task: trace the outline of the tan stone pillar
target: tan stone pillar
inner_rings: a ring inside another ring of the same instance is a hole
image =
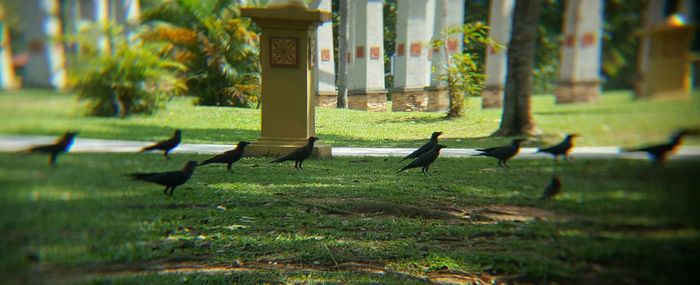
[[[561,64],[559,72],[559,81],[555,92],[557,104],[564,103],[587,102],[595,100],[599,97],[601,81],[600,76],[602,38],[603,10],[602,0],[570,0],[566,2],[564,25],[564,41],[561,47]]]
[[[315,90],[312,72],[317,62],[315,56],[313,39],[317,24],[331,20],[331,13],[292,6],[273,6],[266,8],[241,8],[242,16],[250,17],[261,28],[260,45],[260,54],[262,81],[261,137],[247,148],[247,152],[258,155],[277,156],[287,153],[305,144],[308,137],[315,135],[315,113],[314,98]],[[315,155],[331,156],[331,146],[317,142],[314,149]]]
[[[4,9],[0,4],[0,90],[16,89],[20,86],[15,75],[15,72],[12,61],[12,56],[9,29],[4,19]]]
[[[638,60],[638,74],[639,80],[635,85],[635,97],[640,98],[677,97],[689,97],[691,89],[691,71],[690,64],[693,58],[689,50],[692,37],[698,26],[688,25],[682,20],[692,18],[691,0],[680,1],[677,10],[667,9],[673,7],[665,7],[666,0],[651,0],[648,5],[645,26],[639,33],[641,44]]]
[[[487,47],[486,58],[486,85],[481,93],[483,109],[501,107],[504,96],[504,89],[507,72],[507,52],[505,48],[501,49],[496,49],[492,47]],[[510,40],[514,6],[516,1],[512,0],[490,1],[489,24],[490,28],[489,35],[494,41],[506,47],[508,46]]]
[[[376,0],[352,0],[352,14],[354,21],[351,33],[354,53],[349,73],[352,73],[350,77],[348,96],[348,109],[372,111],[387,111],[387,101],[384,80],[384,58],[383,35],[383,2]]]

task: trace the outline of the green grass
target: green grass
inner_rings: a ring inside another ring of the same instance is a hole
[[[260,111],[255,109],[229,108],[193,106],[190,98],[177,98],[166,104],[166,108],[152,116],[135,116],[125,119],[86,117],[80,103],[73,94],[61,94],[49,91],[31,90],[16,92],[0,92],[0,134],[39,134],[60,135],[68,129],[79,129],[81,137],[153,141],[171,136],[172,129],[181,128],[184,132],[184,141],[188,143],[212,143],[231,144],[241,140],[254,140],[259,137]],[[630,92],[626,91],[605,92],[598,102],[587,104],[555,105],[553,96],[533,96],[533,116],[543,135],[532,139],[527,145],[536,146],[557,141],[566,133],[579,133],[583,135],[578,141],[578,145],[612,145],[630,146],[666,140],[670,133],[677,128],[700,126],[700,96],[695,95],[685,100],[633,100]],[[374,113],[359,111],[318,108],[316,132],[327,143],[336,146],[410,147],[421,145],[433,131],[444,131],[443,142],[451,147],[479,147],[503,143],[509,139],[487,137],[498,127],[501,109],[480,110],[480,98],[472,98],[467,101],[469,109],[465,117],[455,120],[443,120],[444,113],[396,112]],[[700,144],[699,138],[687,139],[686,144]]]
[[[425,176],[415,171],[393,174],[400,166],[395,159],[371,158],[338,158],[307,161],[303,172],[296,172],[290,164],[270,164],[264,158],[246,158],[234,166],[234,174],[227,174],[223,165],[199,167],[190,181],[175,191],[175,198],[164,197],[159,186],[131,181],[123,175],[129,171],[149,171],[180,168],[187,159],[204,159],[198,155],[175,155],[171,162],[156,154],[69,154],[60,158],[57,167],[51,168],[41,155],[0,154],[0,279],[7,284],[35,283],[40,284],[147,284],[364,283],[415,283],[449,273],[498,276],[512,282],[600,284],[692,284],[700,250],[700,222],[698,161],[670,161],[666,168],[652,168],[646,160],[578,160],[558,167],[565,191],[556,200],[544,202],[537,199],[553,170],[551,160],[512,160],[510,169],[500,169],[492,159],[439,159],[432,168],[433,176]],[[362,265],[360,270],[347,269],[350,261]],[[384,269],[384,274],[370,271],[370,265]],[[184,273],[194,264],[201,268]],[[37,255],[38,263],[26,258]],[[180,271],[165,270],[180,266]]]

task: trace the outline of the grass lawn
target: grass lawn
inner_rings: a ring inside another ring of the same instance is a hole
[[[86,117],[74,94],[61,94],[49,91],[31,90],[15,92],[0,92],[0,134],[39,134],[60,135],[68,129],[80,130],[80,137],[123,139],[152,141],[170,137],[174,128],[182,128],[185,143],[213,143],[232,144],[240,140],[254,140],[259,137],[260,113],[255,109],[209,107],[192,106],[190,98],[177,98],[166,104],[167,108],[152,116],[135,116],[125,119]],[[629,91],[605,92],[599,101],[591,104],[555,105],[553,96],[534,96],[533,101],[533,116],[543,135],[532,139],[527,145],[534,146],[552,143],[561,139],[564,133],[579,133],[584,136],[577,140],[577,145],[635,146],[640,144],[665,141],[671,132],[677,128],[700,126],[700,96],[695,95],[685,100],[634,101]],[[359,111],[317,108],[317,134],[325,142],[335,146],[412,147],[421,145],[433,131],[443,131],[442,141],[450,147],[480,147],[504,143],[510,139],[487,137],[498,127],[501,109],[480,110],[480,98],[472,98],[467,101],[469,109],[465,117],[455,120],[443,120],[444,113],[397,112],[373,113]],[[700,145],[700,139],[688,138],[686,144]]]
[[[168,198],[159,186],[130,181],[123,174],[129,171],[150,171],[180,168],[187,159],[205,159],[197,155],[174,155],[171,162],[156,154],[69,154],[60,158],[56,168],[49,167],[44,156],[0,153],[0,278],[4,284],[214,284],[297,283],[419,283],[425,281],[471,282],[479,278],[488,284],[494,276],[507,283],[521,282],[573,284],[693,284],[700,254],[700,222],[698,161],[672,161],[664,168],[652,168],[646,160],[579,160],[557,167],[563,183],[563,194],[551,202],[537,199],[553,171],[552,160],[512,160],[510,169],[500,169],[492,159],[439,159],[432,168],[433,176],[425,176],[415,171],[393,174],[400,166],[396,159],[370,158],[337,158],[306,161],[304,172],[296,172],[291,164],[269,164],[265,158],[246,158],[234,166],[234,174],[228,174],[222,165],[199,167],[190,181]],[[220,109],[192,108],[178,101],[156,119],[134,118],[127,121],[73,118],[85,122],[84,129],[99,135],[99,128],[125,124],[110,135],[127,135],[131,126],[139,133],[129,138],[151,138],[144,130],[158,130],[157,121],[177,110],[213,110],[197,116],[214,116]],[[49,132],[72,119],[64,109],[55,109],[49,116],[66,120],[39,130]],[[222,139],[213,128],[199,133],[211,141]],[[389,114],[398,117],[438,117],[431,114]],[[63,95],[50,100],[45,101],[66,105]],[[30,103],[17,103],[24,109],[31,109]],[[251,112],[247,110],[227,109],[226,112]],[[237,139],[240,130],[231,131]],[[19,131],[5,125],[6,130]]]

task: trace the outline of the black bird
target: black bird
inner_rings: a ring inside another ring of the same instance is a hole
[[[172,137],[168,139],[147,147],[145,147],[140,151],[143,152],[153,150],[164,150],[164,156],[169,159],[168,153],[179,145],[181,141],[181,130],[177,129]]]
[[[311,135],[311,137],[309,137],[306,145],[301,147],[286,155],[278,158],[269,163],[277,163],[286,161],[291,160],[295,161],[295,168],[298,170],[303,170],[302,165],[303,161],[309,157],[313,153],[314,143],[319,139]]]
[[[135,180],[139,180],[158,184],[164,186],[166,186],[164,190],[164,194],[171,196],[173,195],[173,192],[176,187],[185,183],[192,175],[196,166],[197,166],[197,162],[190,159],[182,170],[165,172],[141,173],[133,173],[129,175]]]
[[[682,138],[686,135],[694,134],[698,133],[697,131],[687,130],[680,130],[672,135],[669,142],[664,144],[655,145],[643,147],[635,149],[629,149],[624,152],[647,152],[649,157],[652,161],[654,165],[661,165],[667,158],[670,153],[674,152],[677,147],[682,143]]]
[[[421,171],[424,174],[430,174],[428,170],[430,165],[436,160],[439,155],[441,149],[446,147],[445,145],[437,144],[430,150],[422,154],[414,160],[409,164],[398,171],[396,173],[409,169],[418,167],[422,167]]]
[[[537,153],[543,152],[548,153],[554,156],[555,163],[559,156],[563,155],[565,161],[569,161],[568,160],[569,153],[573,147],[573,139],[579,136],[578,134],[570,134],[565,137],[563,141],[556,145],[545,148],[541,148],[537,150]]]
[[[62,153],[68,152],[74,141],[74,139],[78,132],[67,132],[53,144],[36,146],[32,147],[28,150],[29,153],[40,152],[49,154],[49,164],[53,166],[56,162],[57,156]]]
[[[559,194],[561,191],[561,183],[558,177],[558,176],[555,175],[551,177],[550,182],[546,188],[545,189],[540,198],[542,200],[548,200]]]
[[[527,140],[525,139],[513,139],[511,145],[497,147],[478,149],[475,150],[482,152],[476,156],[487,156],[496,158],[499,160],[498,165],[504,167],[502,166],[507,166],[507,161],[518,153],[520,149],[520,143]]]
[[[212,163],[227,163],[227,169],[230,173],[231,171],[232,164],[240,160],[243,156],[245,147],[251,143],[244,141],[240,141],[237,145],[235,149],[227,151],[199,163],[199,166],[201,166]]]
[[[433,132],[429,141],[419,148],[399,161],[400,162],[410,158],[416,158],[425,153],[433,149],[436,144],[437,146],[438,142],[438,137],[443,133],[441,132]]]

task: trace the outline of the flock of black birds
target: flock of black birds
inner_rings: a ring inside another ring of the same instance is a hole
[[[232,165],[244,156],[246,146],[251,143],[244,141],[240,141],[235,148],[198,163],[192,160],[188,161],[183,169],[174,171],[142,173],[129,173],[130,177],[137,180],[158,184],[165,187],[164,194],[172,197],[175,188],[187,182],[194,172],[196,167],[214,163],[226,164],[227,171],[231,172]],[[428,168],[438,158],[441,149],[447,146],[438,143],[438,138],[443,132],[434,132],[428,142],[400,160],[413,159],[409,164],[401,168],[397,173],[408,169],[421,167],[422,174],[431,175]],[[666,143],[630,149],[623,149],[622,152],[646,152],[655,166],[662,165],[668,157],[681,143],[683,137],[687,135],[700,134],[698,130],[683,129],[672,135],[670,141]],[[49,165],[55,165],[59,154],[68,152],[78,132],[67,132],[53,144],[34,146],[27,150],[28,153],[45,153],[49,155]],[[475,149],[480,153],[476,156],[486,156],[496,158],[500,167],[508,167],[507,162],[519,153],[521,145],[526,139],[516,138],[508,145],[496,147]],[[290,161],[295,161],[295,169],[303,171],[302,163],[312,155],[314,144],[319,138],[312,136],[308,138],[307,144],[293,151],[270,162],[275,163]],[[562,155],[567,162],[574,145],[573,141],[579,134],[569,134],[558,144],[549,147],[537,149],[537,153],[546,153],[552,155],[555,162]],[[170,159],[168,154],[181,143],[182,133],[178,128],[171,138],[143,148],[141,152],[156,150],[163,151],[166,158]],[[554,174],[540,199],[550,199],[561,192],[562,185],[558,176]]]

